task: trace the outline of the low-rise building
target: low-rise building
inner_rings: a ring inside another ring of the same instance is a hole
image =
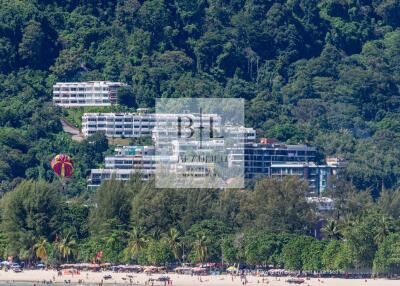
[[[306,198],[307,202],[315,204],[316,208],[319,212],[326,212],[330,211],[334,209],[334,201],[332,198],[326,197],[320,196],[322,197],[308,197]]]
[[[90,176],[88,180],[88,187],[96,187],[100,185],[103,181],[108,180],[115,178],[116,180],[127,181],[134,175],[139,175],[142,179],[146,180],[150,178],[155,173],[150,170],[146,170],[142,169],[143,170],[129,169],[92,169]]]
[[[117,92],[119,88],[128,86],[127,84],[119,82],[101,81],[92,81],[88,82],[60,82],[53,85],[53,103],[58,106],[67,107],[96,106],[110,106],[113,104],[117,103]]]

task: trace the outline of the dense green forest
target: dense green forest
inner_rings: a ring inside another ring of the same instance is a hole
[[[3,254],[10,253],[26,259],[34,259],[36,248],[56,244],[54,258],[74,257],[66,250],[81,247],[80,259],[88,259],[99,245],[111,250],[106,258],[115,261],[120,249],[128,249],[128,257],[157,264],[161,258],[150,257],[155,253],[182,259],[173,248],[162,245],[177,231],[199,248],[190,254],[193,260],[220,259],[219,242],[225,250],[224,258],[255,263],[284,263],[288,268],[315,269],[310,252],[300,255],[305,261],[283,261],[307,241],[297,235],[309,235],[316,215],[311,206],[303,206],[306,211],[295,216],[272,207],[272,214],[255,197],[267,200],[269,187],[261,184],[248,194],[211,191],[204,193],[153,190],[141,191],[137,181],[126,186],[112,187],[105,183],[95,194],[86,191],[86,177],[91,168],[101,166],[105,154],[112,149],[104,135],[99,134],[78,143],[62,132],[60,117],[72,115],[51,105],[52,85],[58,81],[113,80],[127,82],[132,88],[123,98],[128,107],[152,107],[156,97],[233,97],[246,99],[246,124],[257,129],[259,137],[273,137],[288,143],[305,143],[318,147],[320,160],[329,155],[343,156],[349,162],[338,188],[337,204],[354,203],[341,214],[330,214],[331,228],[342,229],[329,240],[309,242],[327,258],[324,268],[371,267],[387,271],[392,266],[384,263],[398,259],[399,248],[391,249],[391,241],[398,241],[398,233],[390,234],[398,223],[400,164],[400,3],[396,0],[58,0],[0,0],[0,191],[6,194],[3,200],[2,237]],[[50,158],[60,152],[71,154],[76,165],[74,177],[68,182],[60,199],[59,184],[50,167]],[[114,200],[102,202],[99,194],[107,195],[107,190],[117,196],[130,196],[122,207]],[[207,231],[222,235],[213,242],[196,236]],[[262,226],[263,234],[247,229],[254,223]],[[209,244],[208,257],[201,257],[200,247]],[[337,261],[328,260],[332,256],[339,248],[343,252]],[[94,202],[111,213],[100,213],[102,208],[92,208]],[[95,223],[96,217],[104,220],[109,226]],[[76,243],[78,247],[64,248],[66,243]],[[258,255],[272,260],[255,261]],[[299,238],[286,247],[291,240],[290,235]],[[351,253],[354,261],[343,261]],[[245,241],[261,241],[256,246]],[[272,224],[280,216],[284,221]],[[161,240],[161,233],[171,236]]]
[[[374,202],[368,193],[357,191],[349,182],[337,181],[337,188],[330,193],[336,204],[335,210],[323,215],[317,213],[314,206],[306,201],[307,186],[293,177],[282,180],[266,179],[257,183],[253,191],[230,190],[166,189],[154,189],[154,182],[144,182],[139,178],[134,178],[127,183],[113,180],[107,181],[98,188],[89,205],[81,198],[66,199],[60,191],[60,185],[43,181],[24,181],[2,199],[2,230],[0,238],[0,255],[4,257],[8,255],[27,262],[40,261],[54,266],[67,261],[94,261],[100,250],[103,254],[100,261],[117,263],[121,262],[160,265],[181,262],[213,262],[238,263],[253,265],[272,265],[292,270],[315,271],[364,271],[371,269],[378,274],[398,273],[400,248],[398,241],[400,233],[400,191],[384,191],[378,200]],[[323,241],[313,237],[316,222],[322,219],[327,220],[322,229]]]
[[[90,163],[82,157],[89,156],[90,148],[65,141],[58,120],[64,113],[50,105],[52,84],[57,81],[116,80],[127,82],[132,86],[134,99],[128,102],[132,106],[153,107],[155,97],[239,97],[247,99],[246,124],[257,128],[259,136],[273,137],[286,142],[306,142],[319,148],[321,155],[340,155],[348,159],[347,177],[360,189],[372,189],[376,197],[381,189],[398,187],[400,167],[399,131],[400,31],[400,4],[394,0],[287,0],[149,0],[103,1],[81,0],[43,1],[36,0],[0,0],[0,178],[3,190],[10,191],[20,177],[49,179],[49,155],[58,151],[71,152],[82,167],[76,177],[81,180],[91,165],[101,163],[101,155]]]

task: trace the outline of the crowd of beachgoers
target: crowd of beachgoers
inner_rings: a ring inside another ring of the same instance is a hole
[[[284,269],[252,268],[246,268],[235,265],[225,265],[216,263],[176,265],[176,267],[132,265],[124,264],[116,265],[109,263],[71,263],[63,264],[56,268],[47,267],[43,264],[39,264],[29,267],[15,263],[3,264],[3,269],[0,273],[0,281],[29,282],[36,284],[71,283],[100,285],[105,284],[150,285],[168,285],[177,284],[186,286],[194,283],[206,284],[213,280],[213,286],[218,280],[218,284],[239,284],[243,285],[252,284],[258,284],[281,285],[281,283],[313,285],[312,281],[318,281],[319,285],[328,281],[357,281],[366,283],[370,281],[394,281],[398,277],[394,277],[390,280],[376,279],[369,273],[311,272],[288,271]]]

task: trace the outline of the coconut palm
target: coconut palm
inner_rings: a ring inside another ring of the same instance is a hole
[[[208,257],[208,240],[206,236],[204,235],[199,234],[196,236],[196,240],[194,242],[193,247],[195,254],[196,260],[199,262],[204,262]]]
[[[381,216],[383,217],[380,217],[379,222],[374,239],[376,244],[381,244],[389,234],[395,230],[392,219],[385,216]]]
[[[146,245],[147,241],[147,239],[142,229],[138,227],[134,227],[131,232],[129,241],[128,246],[128,251],[135,259],[140,252]]]
[[[162,235],[161,229],[159,227],[155,227],[150,233],[150,235],[149,235],[152,239],[157,241],[160,240],[160,239]]]
[[[175,228],[171,228],[167,233],[163,235],[163,239],[167,242],[173,255],[174,255],[174,258],[180,261],[181,238],[180,232]]]
[[[35,254],[37,258],[46,263],[47,263],[48,257],[48,252],[49,244],[46,238],[41,238],[34,246]]]
[[[343,235],[345,236],[347,231],[350,229],[354,228],[355,226],[360,224],[360,218],[357,216],[348,215],[344,217],[338,222],[338,226],[342,231]]]
[[[342,235],[338,226],[338,224],[336,220],[329,220],[322,229],[322,231],[323,233],[326,238],[331,240],[335,239],[337,240],[342,238]]]
[[[63,259],[67,259],[67,263],[69,259],[69,258],[76,248],[77,245],[75,239],[73,239],[69,232],[68,234],[63,237],[59,237],[55,242],[56,249],[58,250],[61,255]]]

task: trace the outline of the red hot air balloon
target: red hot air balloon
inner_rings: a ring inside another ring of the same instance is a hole
[[[52,159],[50,163],[52,168],[57,175],[62,178],[65,177],[71,177],[73,173],[74,165],[72,161],[68,155],[64,154],[58,154]]]

